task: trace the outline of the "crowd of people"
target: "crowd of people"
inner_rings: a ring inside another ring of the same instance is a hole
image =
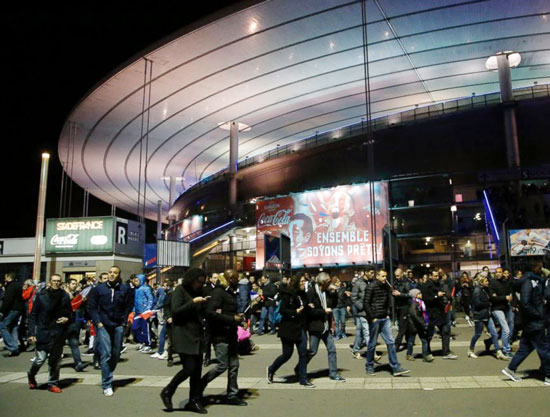
[[[144,275],[133,275],[123,283],[120,267],[114,266],[94,279],[62,281],[61,275],[53,274],[47,283],[28,280],[20,285],[13,274],[6,274],[2,296],[0,331],[9,358],[32,348],[36,354],[27,374],[30,389],[37,389],[36,374],[47,359],[49,370],[48,390],[60,394],[59,373],[64,344],[69,345],[77,373],[88,367],[81,355],[93,355],[93,366],[101,371],[101,385],[105,396],[113,396],[114,372],[122,354],[133,344],[142,353],[173,366],[175,353],[179,356],[181,368],[159,395],[167,411],[173,409],[172,399],[178,386],[189,377],[190,389],[186,410],[204,413],[203,392],[212,381],[227,371],[226,403],[239,406],[248,405],[238,395],[239,356],[259,349],[252,341],[251,335],[277,334],[283,350],[266,369],[266,380],[271,385],[279,368],[291,359],[295,346],[299,358],[294,369],[296,382],[306,388],[316,388],[308,374],[308,365],[322,341],[327,348],[329,379],[336,382],[346,382],[338,370],[335,340],[346,338],[346,319],[351,316],[355,323],[355,340],[349,345],[353,358],[365,360],[366,375],[374,375],[382,358],[376,350],[379,335],[387,346],[388,360],[392,375],[396,377],[411,373],[398,361],[397,352],[406,349],[406,361],[420,359],[429,363],[435,360],[430,346],[436,333],[442,340],[442,360],[455,360],[459,357],[451,350],[452,328],[456,323],[455,311],[463,310],[467,322],[474,329],[467,355],[470,359],[479,359],[475,347],[485,328],[489,337],[483,341],[487,353],[493,345],[496,359],[510,362],[501,372],[514,381],[521,381],[516,369],[534,349],[538,352],[545,384],[550,386],[550,272],[536,261],[525,274],[498,267],[492,274],[486,266],[472,278],[465,271],[457,280],[438,268],[421,277],[414,277],[411,270],[396,269],[391,280],[384,269],[366,268],[347,283],[322,271],[313,278],[306,273],[279,280],[244,276],[233,270],[209,275],[199,268],[191,268],[176,282],[148,285]],[[413,354],[417,336],[421,343],[421,354]],[[519,338],[519,349],[512,355],[512,343]],[[399,329],[396,336],[392,333],[392,318]],[[79,352],[81,339],[88,348],[84,353]],[[213,364],[206,373],[202,375],[202,368]]]

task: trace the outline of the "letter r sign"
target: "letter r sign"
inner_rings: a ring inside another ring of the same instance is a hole
[[[127,243],[127,224],[117,222],[116,233],[116,242],[117,244],[126,245]]]

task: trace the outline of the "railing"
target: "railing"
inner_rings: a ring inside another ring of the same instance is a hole
[[[379,130],[411,123],[421,120],[439,117],[448,114],[497,105],[501,103],[500,93],[491,93],[484,95],[467,97],[441,103],[424,106],[417,105],[414,109],[373,119],[371,126],[373,130]],[[244,160],[238,163],[238,169],[244,168],[299,151],[314,148],[332,142],[348,139],[352,136],[365,133],[367,126],[366,122],[362,119],[360,122],[326,132],[318,133],[287,145],[280,146],[259,155]],[[524,100],[545,97],[550,97],[550,84],[536,85],[535,86],[517,89],[513,91],[515,100]],[[184,193],[201,188],[210,183],[224,177],[230,170],[226,168],[203,179],[187,189]]]

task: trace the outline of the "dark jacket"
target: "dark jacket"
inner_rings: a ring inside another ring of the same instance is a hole
[[[524,331],[529,332],[538,331],[544,329],[545,325],[544,284],[543,278],[533,273],[530,273],[523,283],[521,288],[520,303],[520,313]]]
[[[200,355],[205,349],[206,341],[205,330],[205,323],[203,313],[204,309],[200,303],[193,303],[193,297],[182,285],[178,285],[171,294],[170,301],[169,313],[172,318],[172,341],[174,351],[181,354],[194,355]]]
[[[3,299],[1,312],[5,316],[11,311],[18,311],[22,313],[24,310],[24,302],[22,296],[22,286],[16,281],[12,281],[7,283],[6,282],[4,298]]]
[[[490,281],[488,289],[489,294],[492,308],[492,311],[500,310],[505,312],[508,308],[509,304],[506,296],[510,295],[511,291],[508,285],[503,280],[499,280],[495,278]]]
[[[476,286],[474,289],[471,302],[472,312],[474,321],[488,321],[491,316],[491,306],[490,297],[487,291],[487,289],[481,286]]]
[[[276,304],[275,298],[278,292],[278,290],[276,286],[272,282],[268,282],[267,284],[262,287],[262,295],[264,298],[264,306],[267,307],[274,307]]]
[[[437,326],[442,326],[445,322],[445,307],[448,301],[447,295],[441,296],[443,297],[438,296],[438,291],[445,291],[440,284],[428,278],[428,281],[421,286],[422,297],[426,305],[428,315],[430,320],[430,324]]]
[[[366,312],[366,316],[369,321],[388,317],[391,312],[391,290],[390,286],[387,282],[383,283],[375,279],[367,288],[364,300],[364,309]]]
[[[132,310],[134,306],[134,301],[129,286],[118,280],[114,282],[108,281],[100,284],[91,290],[88,299],[88,309],[91,319],[96,326],[100,322],[108,328],[112,328],[125,325],[129,314]]]
[[[368,285],[367,281],[360,276],[355,283],[352,288],[351,300],[352,306],[354,309],[356,316],[361,317],[366,317],[366,313],[364,309],[364,301],[366,289]]]
[[[37,350],[48,351],[54,346],[64,342],[67,332],[69,326],[72,322],[72,313],[70,297],[64,290],[59,289],[60,295],[55,303],[51,289],[43,289],[37,296],[34,302],[29,320],[28,331],[29,336],[36,336],[36,344]],[[62,317],[70,318],[68,322],[62,325],[55,322]]]
[[[234,290],[230,287],[225,288],[221,286],[217,286],[211,293],[211,298],[206,307],[210,339],[213,343],[217,343],[221,342],[233,344],[237,344],[237,331],[238,323],[234,320],[237,313],[237,296]]]
[[[400,280],[394,280],[394,288],[402,294],[398,296],[394,296],[395,307],[400,313],[398,314],[408,313],[409,307],[411,303],[411,297],[409,296],[409,292],[412,288],[411,283],[407,278],[403,278]]]
[[[312,285],[308,291],[306,296],[308,308],[307,313],[307,330],[311,333],[318,335],[320,335],[331,328],[332,314],[327,314],[322,305],[321,300],[315,289],[315,285]],[[327,303],[327,308],[333,308],[327,292],[325,292]],[[309,306],[311,303],[313,307]]]
[[[341,286],[329,292],[331,300],[331,305],[335,308],[341,308],[346,307],[350,305],[350,297],[347,296],[346,293],[347,290],[343,284]]]
[[[422,338],[424,338],[426,334],[425,330],[427,325],[421,311],[420,310],[420,306],[415,302],[413,300],[409,306],[408,315],[408,329],[410,334],[418,334]]]
[[[279,296],[280,298],[280,313],[282,317],[278,330],[278,337],[292,341],[298,340],[302,331],[305,327],[305,319],[307,312],[307,307],[298,294],[285,288],[280,290]],[[297,313],[297,309],[304,306],[304,310],[300,313]]]

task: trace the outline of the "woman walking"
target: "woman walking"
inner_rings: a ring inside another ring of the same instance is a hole
[[[185,273],[182,285],[178,285],[175,289],[172,296],[171,305],[173,349],[180,356],[182,368],[172,379],[168,385],[160,392],[161,399],[166,409],[170,411],[173,410],[172,397],[179,385],[190,376],[190,386],[189,401],[184,409],[206,415],[207,411],[200,402],[202,394],[201,385],[201,377],[202,357],[205,347],[205,334],[203,312],[203,305],[209,298],[200,296],[205,280],[206,274],[202,269],[192,268]]]
[[[505,360],[509,360],[502,352],[499,348],[498,335],[491,317],[490,309],[491,305],[488,290],[489,281],[486,276],[479,274],[474,280],[475,285],[472,298],[472,312],[475,325],[475,332],[471,340],[468,352],[468,358],[478,358],[474,351],[476,343],[482,333],[484,327],[489,331],[494,345],[497,350],[496,355],[497,359]]]
[[[307,336],[305,330],[305,295],[306,277],[299,278],[294,275],[290,280],[288,287],[280,289],[279,295],[281,300],[280,311],[282,318],[279,325],[278,336],[281,340],[282,346],[282,353],[266,370],[268,384],[272,384],[274,376],[278,369],[291,358],[295,344],[299,355],[299,360],[295,372],[301,385],[308,388],[313,388],[316,386],[307,379],[307,363],[308,359],[307,344]]]

